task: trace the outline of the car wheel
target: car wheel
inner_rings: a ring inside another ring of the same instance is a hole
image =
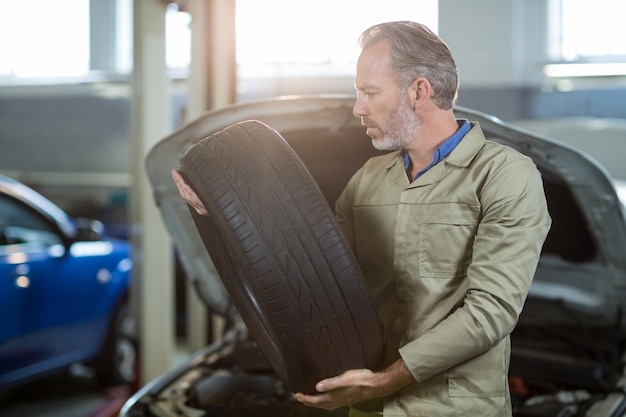
[[[102,386],[130,385],[136,380],[137,345],[135,339],[135,325],[134,320],[130,314],[128,304],[125,302],[118,306],[115,313],[105,340],[104,346],[95,364],[96,377]]]
[[[290,390],[313,393],[315,383],[324,378],[337,375],[346,370],[366,367],[374,368],[381,357],[382,343],[378,320],[358,264],[339,228],[333,213],[317,185],[295,152],[275,130],[257,121],[244,121],[231,126],[201,141],[189,149],[181,158],[180,171],[205,205],[210,215],[201,217],[191,210],[192,216],[204,244],[233,302],[261,351]]]

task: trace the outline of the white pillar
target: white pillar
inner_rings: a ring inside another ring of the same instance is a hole
[[[138,332],[140,347],[140,365],[139,384],[142,385],[172,367],[175,342],[174,321],[174,273],[171,242],[155,203],[145,168],[145,158],[152,146],[172,131],[172,120],[168,80],[166,74],[165,49],[165,22],[166,2],[159,0],[138,0],[134,2],[133,19],[133,52],[131,155],[131,202],[132,238],[134,249],[133,301],[138,320]],[[171,167],[162,167],[167,171]]]

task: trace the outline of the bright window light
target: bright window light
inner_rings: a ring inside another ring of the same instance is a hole
[[[409,2],[405,0],[328,0],[306,1],[282,0],[237,0],[236,30],[237,36],[237,63],[241,66],[247,66],[279,64],[312,64],[343,65],[355,62],[358,54],[357,40],[362,31],[373,24],[397,20],[412,20],[427,24],[434,32],[438,31],[438,0],[424,0]]]
[[[27,78],[81,76],[89,72],[89,0],[32,0],[26,1],[0,0],[0,77],[14,77]]]
[[[561,0],[561,6],[560,16],[561,22],[561,60],[572,61],[584,59],[603,58],[609,60],[618,56],[626,57],[626,26],[623,19],[626,14],[626,2],[622,0]]]
[[[623,17],[626,12],[626,2],[622,0],[595,0],[591,2],[584,0],[550,0],[548,4],[550,20],[548,45],[550,58],[554,63],[543,66],[544,76],[557,78],[588,77],[613,77],[626,75],[626,27],[623,23]]]
[[[352,66],[358,54],[356,43],[359,34],[370,25],[390,20],[414,20],[427,24],[434,32],[438,30],[438,0],[423,0],[412,2],[404,0],[320,0],[316,1],[294,0],[237,0],[237,61],[239,66],[263,66],[279,64],[298,65]],[[88,76],[90,70],[90,0],[0,0],[0,78],[51,78]],[[167,20],[166,60],[169,68],[186,68],[190,61],[190,15],[168,7]],[[128,73],[132,68],[132,2],[128,0],[115,0],[117,5],[117,26],[114,65],[117,72]]]
[[[188,12],[179,11],[178,7],[173,3],[167,6],[166,19],[166,60],[168,68],[187,68],[191,61],[191,16]]]
[[[547,77],[581,77],[604,76],[602,77],[625,75],[626,73],[626,63],[605,63],[599,62],[597,63],[577,63],[553,64],[545,65],[543,71]]]

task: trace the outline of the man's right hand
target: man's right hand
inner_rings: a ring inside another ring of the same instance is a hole
[[[179,191],[180,196],[200,215],[207,216],[208,212],[200,199],[190,186],[186,183],[184,179],[178,170],[172,168],[171,173],[174,181]]]

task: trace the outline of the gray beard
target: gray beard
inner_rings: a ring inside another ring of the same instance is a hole
[[[411,110],[408,100],[399,105],[388,121],[381,130],[383,136],[380,140],[372,139],[372,144],[377,150],[386,151],[390,151],[404,149],[415,139],[416,135],[420,131],[421,124],[419,120]]]

